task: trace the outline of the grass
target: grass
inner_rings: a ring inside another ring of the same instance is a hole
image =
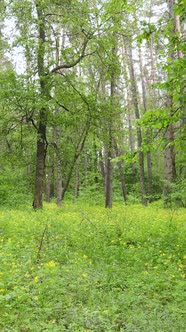
[[[119,203],[111,210],[96,206],[91,206],[79,203],[73,204],[66,202],[62,208],[58,208],[53,204],[45,205],[43,210],[35,212],[30,208],[13,210],[0,210],[0,331],[27,332],[38,332],[42,331],[61,332],[65,331],[76,332],[112,332],[116,331],[133,332],[185,332],[184,288],[185,284],[184,263],[186,256],[184,249],[186,234],[186,214],[184,208],[173,211],[163,209],[155,204],[146,208],[139,205],[125,206]]]

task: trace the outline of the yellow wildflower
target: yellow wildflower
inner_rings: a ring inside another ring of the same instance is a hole
[[[37,277],[39,276],[35,276],[34,279],[34,283],[37,283],[39,278]]]
[[[82,276],[83,278],[87,278],[87,273],[83,273]]]
[[[183,270],[184,266],[183,264],[179,264],[178,267],[179,270]]]
[[[53,260],[50,261],[46,263],[45,262],[45,267],[47,267],[52,268],[56,266],[56,262]]]

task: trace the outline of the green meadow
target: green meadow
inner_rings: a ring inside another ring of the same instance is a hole
[[[52,203],[45,204],[43,210],[34,211],[30,208],[0,209],[0,332],[38,332],[42,331],[61,332],[65,331],[74,332],[112,332],[116,331],[133,332],[184,332],[186,324],[185,297],[184,291],[185,281],[184,261],[186,260],[185,244],[186,234],[186,214],[185,209],[163,209],[157,202],[146,208],[139,205],[132,205],[126,206],[121,203],[116,203],[112,210],[92,205],[79,203],[73,204],[66,201],[61,209]]]

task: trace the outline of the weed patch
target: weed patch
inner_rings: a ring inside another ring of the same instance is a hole
[[[0,262],[1,266],[0,275],[0,331],[27,332],[51,331],[111,332],[117,331],[138,332],[150,331],[165,332],[181,332],[185,331],[184,306],[185,264],[186,255],[184,246],[186,237],[185,220],[185,209],[179,209],[172,212],[153,205],[145,208],[138,205],[128,206],[118,203],[111,211],[97,206],[86,206],[79,203],[73,205],[65,201],[63,208],[58,208],[53,204],[45,205],[43,211],[21,210],[0,211]]]

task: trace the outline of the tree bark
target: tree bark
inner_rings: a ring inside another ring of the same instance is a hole
[[[79,161],[79,156],[76,164],[75,175],[74,191],[74,199],[75,201],[78,197],[80,184],[80,176]]]
[[[62,194],[63,190],[62,185],[62,178],[61,163],[59,158],[58,157],[56,162],[57,178],[57,184],[56,188],[57,200],[56,199],[57,206],[61,207],[62,205]]]
[[[42,201],[43,187],[45,171],[45,161],[47,149],[46,136],[46,125],[44,124],[45,114],[45,110],[44,110],[40,112],[40,119],[37,137],[37,144],[36,165],[35,186],[33,207],[36,209],[38,208],[42,208]]]
[[[130,152],[133,154],[135,150],[135,146],[133,130],[133,123],[134,116],[131,112],[132,105],[131,104],[131,96],[129,84],[129,80],[127,68],[127,60],[126,62],[127,55],[127,51],[126,46],[124,41],[123,39],[122,53],[124,61],[123,60],[124,71],[124,75],[126,87],[125,91],[126,91],[127,112],[128,129],[129,137],[129,144]],[[137,174],[137,170],[136,163],[134,162],[132,162],[132,178],[133,183],[136,183]]]
[[[137,130],[136,128],[137,134],[138,151],[139,169],[140,178],[141,196],[142,203],[145,207],[147,204],[146,193],[145,184],[145,180],[144,161],[144,155],[142,151],[141,152],[142,144],[142,134],[141,129],[137,124]],[[132,100],[134,107],[136,120],[139,120],[140,118],[138,103],[138,95],[134,70],[133,59],[132,49],[132,45],[129,45],[128,51],[129,57],[129,69],[131,84]]]
[[[102,151],[99,151],[99,167],[101,172],[102,178],[102,180],[104,192],[105,195],[105,187],[106,189],[105,180],[105,167],[103,159],[103,155]]]
[[[167,143],[164,154],[164,182],[165,180],[164,187],[164,204],[166,208],[168,206],[170,202],[171,182],[175,181],[177,176],[176,171],[176,155],[174,149],[174,125],[170,124],[167,129],[166,133]],[[174,10],[175,0],[169,0],[168,2],[169,16],[170,21],[172,25],[171,31],[172,35],[175,35],[176,30],[179,29],[178,20],[175,15]],[[174,106],[173,97],[173,91],[171,91],[167,97],[167,106],[169,109],[169,116],[171,117]],[[175,55],[173,51],[171,50],[170,53],[170,58],[171,58],[173,62],[175,59]],[[177,54],[178,58],[180,55],[179,50],[177,49],[178,53]],[[170,40],[171,49],[172,48],[172,45]],[[169,79],[169,74],[168,77]]]
[[[63,190],[62,179],[62,163],[60,153],[60,148],[59,150],[60,145],[60,141],[61,131],[59,126],[54,126],[54,135],[56,155],[56,173],[57,177],[56,182],[56,194],[57,198],[56,200],[57,206],[62,206],[62,194]],[[56,109],[55,113],[58,114],[58,110]]]
[[[47,149],[46,131],[47,121],[47,111],[46,107],[42,107],[39,113],[39,122],[37,136],[37,143],[36,166],[35,184],[34,199],[33,206],[36,210],[38,208],[42,208],[43,203],[42,202],[43,186],[45,171],[45,161]],[[43,101],[46,100],[47,95],[47,91],[45,73],[44,67],[45,47],[45,40],[46,42],[45,33],[45,23],[43,12],[38,3],[38,1],[35,1],[36,7],[38,23],[39,40],[38,45],[38,53],[37,58],[38,74],[40,82],[40,88],[41,98],[43,98]]]
[[[46,202],[49,203],[54,196],[54,165],[50,165],[49,168],[49,170],[47,176],[46,193]]]
[[[153,184],[152,165],[152,160],[151,153],[150,149],[148,149],[146,159],[147,157],[147,166],[148,184],[148,197],[149,195],[148,201],[151,202],[152,202],[153,190]],[[144,113],[147,111],[147,105],[146,90],[144,77],[143,70],[143,66],[142,59],[141,50],[139,47],[139,54],[140,72],[142,88],[142,98]],[[150,135],[150,131],[149,127],[146,131],[146,142],[148,146],[151,142]],[[154,81],[154,68],[152,68],[152,78]]]
[[[114,106],[115,88],[115,74],[113,70],[111,73],[110,94],[111,102],[111,108],[107,117],[106,123],[107,123],[108,136],[107,137],[106,151],[105,172],[105,207],[108,208],[112,208],[113,187],[112,185],[113,171],[113,166],[111,160],[113,156],[113,116],[112,114]],[[114,47],[113,46],[112,53],[113,59],[116,54],[116,48]]]
[[[113,167],[111,162],[112,156],[112,137],[111,130],[109,127],[109,140],[108,144],[106,148],[106,152],[105,171],[105,207],[108,208],[112,208],[112,183]]]
[[[164,203],[165,207],[168,207],[170,203],[171,184],[176,178],[176,173],[175,156],[173,143],[174,141],[174,133],[173,126],[171,123],[167,129],[166,135],[167,141],[168,142],[164,152],[164,191],[163,189],[164,197]]]
[[[123,164],[121,160],[117,162],[119,173],[121,184],[121,186],[123,197],[125,204],[127,204],[127,191],[125,179],[124,174]],[[123,155],[123,153],[119,151],[118,147],[116,142],[114,142],[114,147],[116,155],[116,157],[118,157],[122,155]]]

